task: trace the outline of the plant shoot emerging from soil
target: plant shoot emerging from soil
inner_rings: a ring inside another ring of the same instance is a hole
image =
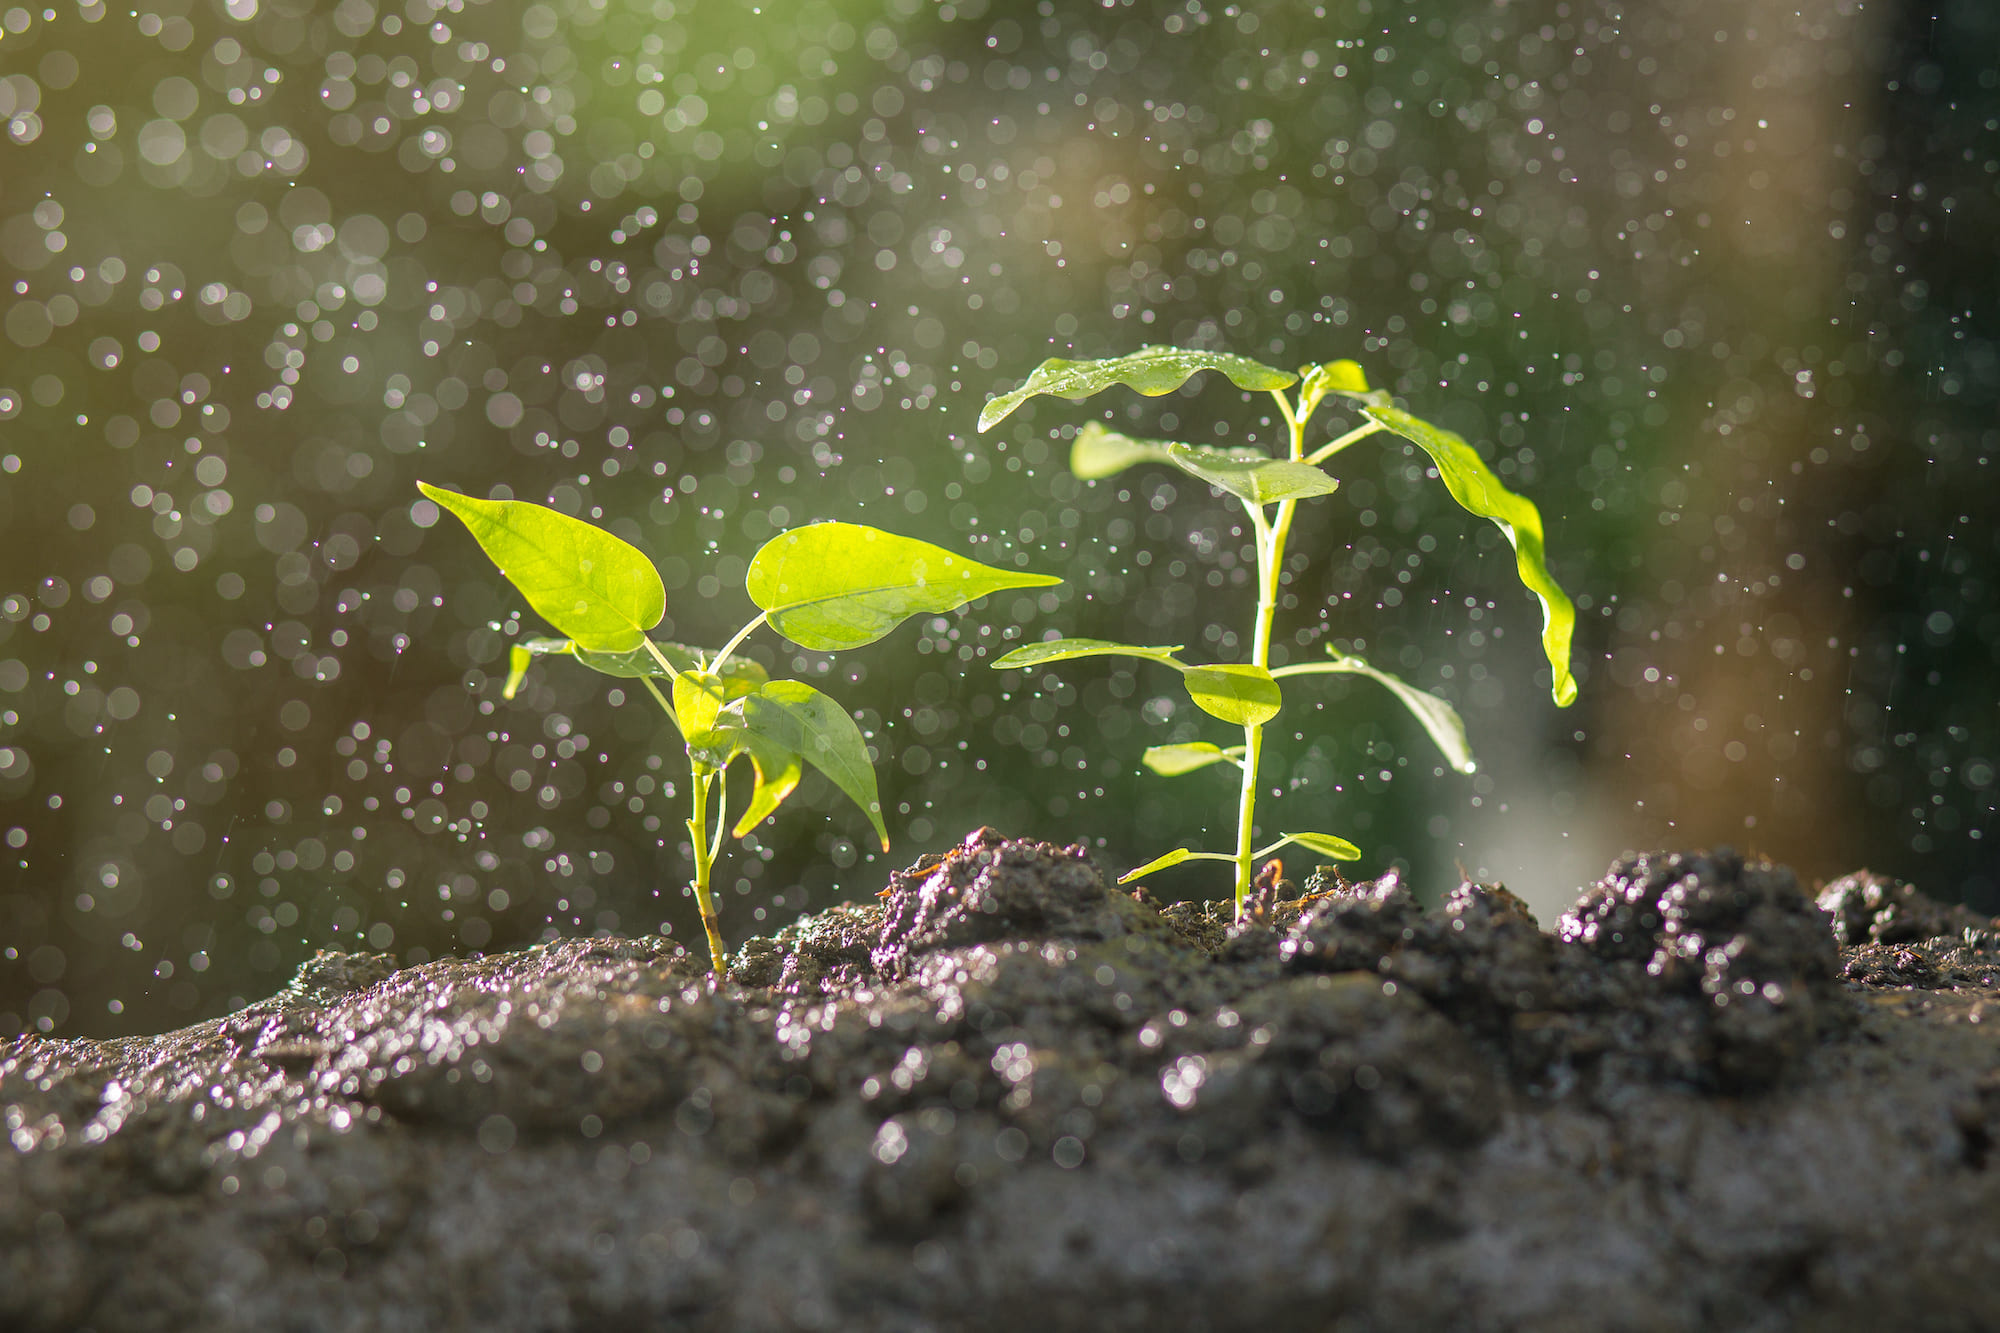
[[[1339,484],[1321,466],[1362,439],[1385,431],[1410,441],[1427,453],[1450,494],[1468,512],[1494,521],[1514,548],[1519,577],[1544,608],[1542,644],[1553,673],[1552,694],[1559,707],[1572,703],[1578,691],[1567,664],[1576,613],[1546,567],[1541,517],[1532,502],[1508,490],[1462,438],[1396,408],[1386,391],[1369,389],[1362,367],[1348,359],[1303,368],[1296,374],[1235,355],[1154,346],[1124,357],[1091,361],[1047,360],[1018,387],[987,402],[979,420],[982,432],[997,424],[1033,395],[1054,395],[1078,400],[1120,383],[1150,397],[1171,393],[1200,371],[1218,371],[1240,390],[1270,392],[1290,436],[1287,455],[1279,459],[1253,447],[1217,447],[1131,438],[1091,421],[1075,436],[1070,468],[1083,481],[1107,478],[1137,464],[1164,463],[1240,500],[1248,515],[1256,551],[1258,596],[1246,663],[1188,664],[1177,656],[1182,646],[1142,646],[1091,639],[1059,639],[1019,647],[993,662],[995,668],[1031,668],[1082,657],[1118,655],[1159,663],[1178,671],[1191,700],[1206,713],[1242,728],[1242,744],[1225,748],[1206,742],[1153,746],[1141,758],[1152,772],[1171,778],[1223,763],[1241,770],[1237,839],[1233,854],[1177,848],[1127,873],[1121,883],[1194,858],[1234,863],[1237,912],[1243,912],[1258,861],[1290,843],[1335,859],[1355,859],[1361,852],[1344,838],[1324,833],[1286,833],[1264,848],[1252,847],[1263,729],[1281,711],[1281,678],[1318,674],[1357,674],[1381,682],[1421,723],[1455,769],[1469,773],[1475,767],[1463,722],[1449,703],[1328,644],[1328,661],[1270,667],[1270,648],[1288,539],[1299,500],[1331,494]],[[1328,397],[1353,403],[1362,421],[1345,433],[1308,452],[1307,425]]]
[[[710,884],[726,828],[727,768],[747,755],[754,775],[750,801],[730,832],[740,839],[780,807],[810,763],[864,811],[884,851],[889,842],[865,739],[847,711],[801,680],[772,680],[761,666],[736,652],[755,629],[766,624],[802,648],[829,652],[859,647],[883,637],[909,617],[946,613],[995,591],[1056,585],[1060,578],[996,569],[930,544],[862,525],[828,522],[783,532],[762,546],[747,567],[746,592],[760,611],[717,651],[650,639],[666,610],[665,585],[641,550],[593,525],[527,501],[479,499],[419,482],[421,493],[462,521],[509,582],[565,638],[536,638],[514,645],[504,695],[512,699],[534,656],[563,653],[604,674],[638,680],[681,734],[690,764],[692,812],[687,822],[695,864],[692,885],[717,978],[726,972],[726,955]]]

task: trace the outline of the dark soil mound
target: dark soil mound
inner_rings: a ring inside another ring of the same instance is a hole
[[[388,957],[322,954],[282,993],[224,1019],[148,1040],[17,1040],[0,1055],[0,1327],[30,1329],[1018,1329],[1982,1329],[2000,1306],[2000,1178],[1986,1166],[2000,1123],[1994,926],[1864,873],[1830,885],[1816,906],[1785,869],[1720,852],[1622,861],[1546,934],[1506,889],[1466,883],[1429,911],[1400,883],[1323,881],[1236,924],[1223,904],[1158,907],[1109,886],[1083,853],[982,832],[893,878],[879,905],[841,907],[745,944],[718,990],[696,960],[665,939],[591,940],[396,971]]]

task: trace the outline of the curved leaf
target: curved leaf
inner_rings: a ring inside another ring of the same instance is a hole
[[[1044,394],[1080,399],[1121,383],[1147,396],[1161,396],[1178,388],[1195,374],[1208,370],[1219,371],[1240,389],[1256,391],[1284,389],[1297,381],[1297,376],[1238,355],[1151,346],[1123,357],[1078,362],[1055,357],[1045,361],[1016,389],[989,400],[978,419],[981,432],[997,424],[1031,396]]]
[[[796,788],[802,775],[800,756],[786,750],[758,734],[745,731],[740,752],[750,755],[754,773],[754,786],[751,802],[730,832],[740,840],[765,819],[771,816]]]
[[[1387,396],[1382,391],[1369,389],[1363,368],[1353,360],[1341,359],[1326,363],[1301,368],[1299,420],[1305,421],[1327,395],[1337,395],[1365,402],[1387,403]]]
[[[1568,664],[1576,616],[1573,605],[1546,567],[1543,525],[1534,503],[1508,490],[1462,437],[1432,425],[1392,406],[1370,405],[1363,409],[1366,415],[1390,431],[1412,441],[1430,455],[1453,498],[1470,513],[1493,520],[1515,548],[1520,581],[1540,599],[1545,617],[1541,643],[1553,670],[1552,694],[1559,707],[1574,703],[1578,690]]]
[[[1181,650],[1181,645],[1145,647],[1087,638],[1065,638],[1019,646],[991,663],[994,669],[1028,668],[1061,661],[1100,656],[1124,656],[1153,661],[1185,672],[1189,668],[1171,655]]]
[[[670,673],[643,647],[621,652],[597,652],[579,647],[573,640],[544,637],[522,641],[511,647],[511,671],[502,697],[512,699],[532,657],[544,655],[568,655],[599,673],[621,678],[668,678]],[[719,673],[733,692],[731,698],[768,679],[768,673],[754,661],[733,655]],[[670,641],[654,641],[654,645],[676,672],[699,671],[713,653]]]
[[[1061,578],[998,569],[950,552],[944,548],[861,525],[831,521],[789,531],[767,542],[751,561],[746,581],[750,597],[764,612],[771,627],[808,649],[839,650],[861,646],[883,637],[908,617],[951,611],[975,599],[1000,590],[1058,585]]]
[[[1336,836],[1316,833],[1284,833],[1279,841],[1257,853],[1259,857],[1266,855],[1289,843],[1299,845],[1337,860],[1353,860],[1361,857],[1361,852],[1354,844]]]
[[[1228,751],[1209,742],[1194,742],[1148,747],[1141,756],[1142,765],[1160,776],[1176,777],[1224,762],[1242,766],[1240,746]]]
[[[687,751],[697,770],[721,773],[738,758],[747,754],[753,763],[754,783],[751,802],[731,831],[738,839],[774,813],[796,788],[801,778],[801,756],[748,726],[738,711],[722,702],[718,688],[728,683],[713,675],[687,671],[675,680],[675,707],[688,738]]]
[[[778,680],[766,683],[751,693],[731,702],[723,712],[751,731],[811,764],[853,800],[866,813],[885,851],[890,844],[881,813],[877,783],[860,730],[848,713],[832,700],[803,681]]]
[[[1167,462],[1166,442],[1137,439],[1109,429],[1094,421],[1083,426],[1073,442],[1069,462],[1072,473],[1081,480],[1096,480],[1110,477],[1130,467],[1149,462]]]
[[[718,770],[725,768],[734,752],[734,740],[718,731],[722,710],[729,701],[724,681],[718,676],[698,671],[684,671],[673,679],[672,701],[678,723],[686,739],[689,753],[697,762]]]
[[[1344,654],[1328,644],[1331,662],[1306,664],[1280,669],[1283,676],[1314,674],[1357,674],[1376,680],[1387,688],[1423,726],[1456,771],[1467,775],[1475,772],[1477,766],[1471,750],[1464,721],[1448,701],[1374,667],[1361,658]]]
[[[1167,444],[1168,460],[1183,471],[1242,500],[1259,505],[1334,493],[1340,483],[1317,467],[1303,462],[1260,457],[1249,459],[1178,443]]]
[[[1177,442],[1135,439],[1091,422],[1080,431],[1071,449],[1070,470],[1082,480],[1098,480],[1143,462],[1162,462],[1245,501],[1261,505],[1334,492],[1339,483],[1316,467],[1303,462],[1275,459],[1255,448],[1216,449]]]
[[[1195,704],[1209,714],[1227,722],[1245,726],[1261,725],[1280,712],[1282,697],[1278,684],[1267,670],[1250,664],[1218,664],[1188,668],[1183,676],[1183,682]]]
[[[530,502],[483,500],[419,482],[421,493],[461,520],[502,573],[550,624],[588,650],[618,652],[638,648],[645,634],[665,615],[665,587],[649,559],[634,546],[593,525]]]
[[[1131,882],[1151,873],[1180,864],[1192,858],[1194,854],[1186,848],[1178,848],[1120,876],[1117,882],[1121,884]]]
[[[1194,852],[1186,848],[1178,848],[1120,876],[1117,882],[1121,884],[1128,883],[1155,872],[1192,860],[1211,860],[1229,862],[1235,858],[1219,853]]]

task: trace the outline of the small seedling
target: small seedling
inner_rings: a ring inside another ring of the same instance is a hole
[[[715,652],[649,638],[666,611],[665,587],[650,560],[639,549],[588,523],[527,501],[479,499],[419,482],[421,493],[461,520],[509,582],[566,638],[534,638],[513,646],[504,695],[511,700],[534,656],[562,653],[604,674],[639,680],[681,735],[691,768],[693,873],[692,885],[717,978],[726,970],[725,950],[709,882],[726,824],[727,768],[747,755],[754,775],[749,804],[730,832],[739,839],[776,811],[801,781],[802,763],[815,767],[865,812],[884,851],[890,846],[866,743],[850,714],[819,690],[799,680],[776,680],[736,651],[759,625],[767,625],[806,650],[838,651],[874,643],[910,617],[945,613],[995,591],[1056,585],[1060,578],[995,569],[936,546],[862,525],[828,522],[783,532],[765,544],[747,566],[747,593],[760,612]],[[672,699],[655,682],[668,681]]]
[[[1226,748],[1202,741],[1146,749],[1141,762],[1154,773],[1171,778],[1226,763],[1241,770],[1237,844],[1234,854],[1177,848],[1123,875],[1124,883],[1191,859],[1233,862],[1239,915],[1252,886],[1257,861],[1292,843],[1334,859],[1357,859],[1360,850],[1344,838],[1322,833],[1287,833],[1263,848],[1252,847],[1263,729],[1281,710],[1281,678],[1320,674],[1358,674],[1383,684],[1421,723],[1455,770],[1470,773],[1475,767],[1463,722],[1449,703],[1330,645],[1327,661],[1270,667],[1270,646],[1288,537],[1299,500],[1333,493],[1339,484],[1321,466],[1357,442],[1382,431],[1397,435],[1425,450],[1452,497],[1471,514],[1493,520],[1514,547],[1519,578],[1543,605],[1543,648],[1553,671],[1552,693],[1559,707],[1573,703],[1577,689],[1568,666],[1575,610],[1546,567],[1542,521],[1533,503],[1507,489],[1464,440],[1395,406],[1386,392],[1370,389],[1360,365],[1344,359],[1290,373],[1240,356],[1155,346],[1121,358],[1090,361],[1046,360],[1017,389],[988,401],[979,420],[982,432],[997,424],[1033,395],[1052,395],[1080,400],[1119,383],[1155,398],[1175,390],[1201,371],[1217,371],[1242,390],[1271,392],[1289,432],[1289,453],[1280,459],[1254,448],[1222,448],[1131,438],[1092,421],[1076,435],[1069,463],[1081,480],[1104,479],[1139,464],[1164,463],[1240,500],[1249,516],[1258,564],[1258,598],[1247,663],[1189,665],[1176,656],[1182,646],[1141,646],[1091,639],[1060,639],[1018,647],[992,663],[997,668],[1028,668],[1103,654],[1133,657],[1173,668],[1200,710],[1243,729],[1243,744]],[[1330,396],[1354,404],[1362,421],[1352,429],[1308,453],[1305,430],[1316,409]]]

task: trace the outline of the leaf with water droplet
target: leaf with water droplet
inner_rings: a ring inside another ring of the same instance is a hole
[[[1218,763],[1231,763],[1241,768],[1242,747],[1233,747],[1226,750],[1208,742],[1193,742],[1148,747],[1141,756],[1142,765],[1160,776],[1173,777],[1201,770]]]
[[[995,669],[1020,669],[1069,660],[1100,656],[1124,656],[1153,661],[1184,672],[1189,668],[1171,655],[1181,650],[1182,645],[1146,647],[1088,638],[1065,638],[1018,646],[990,664]]]
[[[1392,406],[1371,405],[1364,408],[1365,414],[1388,430],[1416,444],[1430,455],[1453,498],[1470,513],[1493,520],[1515,549],[1520,580],[1540,601],[1544,610],[1543,647],[1553,672],[1552,695],[1559,706],[1568,706],[1577,698],[1577,687],[1568,665],[1576,616],[1573,604],[1551,575],[1545,561],[1544,531],[1539,511],[1531,501],[1507,489],[1463,438]]]
[[[1161,396],[1178,388],[1194,375],[1209,370],[1222,373],[1239,388],[1254,391],[1281,390],[1296,382],[1297,376],[1237,355],[1150,345],[1135,353],[1115,358],[1081,361],[1053,358],[1043,361],[1018,388],[989,400],[982,411],[978,426],[982,432],[997,424],[1033,395],[1053,395],[1078,400],[1120,383],[1148,396]]]
[[[593,525],[530,502],[477,499],[419,481],[420,492],[462,521],[503,575],[549,623],[583,647],[598,652],[622,652],[641,647],[645,633],[664,617],[665,587],[649,559],[635,547]]]
[[[1275,459],[1255,448],[1208,448],[1177,442],[1136,439],[1110,430],[1093,421],[1080,430],[1071,450],[1071,471],[1084,480],[1101,479],[1143,462],[1162,462],[1249,503],[1263,505],[1334,492],[1340,483],[1315,466],[1301,462]]]
[[[1276,681],[1266,669],[1249,664],[1217,664],[1188,668],[1182,679],[1193,702],[1204,711],[1224,721],[1243,726],[1261,725],[1277,715],[1282,705],[1282,694]]]
[[[833,651],[861,646],[881,638],[909,617],[950,611],[996,591],[1059,585],[1057,577],[997,569],[931,544],[862,525],[832,522],[791,530],[769,541],[753,558],[746,577],[748,592],[771,626],[804,648]]]

